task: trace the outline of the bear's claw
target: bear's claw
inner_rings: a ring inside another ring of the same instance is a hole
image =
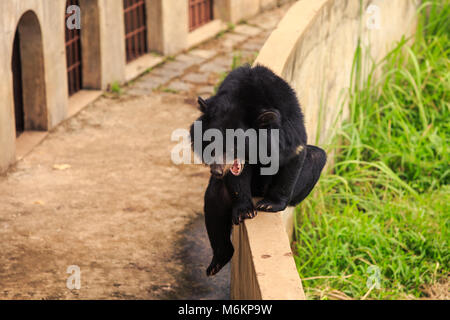
[[[261,211],[270,212],[277,212],[282,211],[287,208],[287,204],[283,201],[274,201],[267,199],[263,199],[256,204],[256,209]]]
[[[206,273],[208,277],[216,275],[221,269],[223,267],[218,264],[215,265],[211,265],[207,268]]]
[[[208,277],[216,275],[231,259],[234,253],[234,249],[232,246],[227,249],[219,251],[222,253],[215,255],[214,256],[209,266],[206,271],[206,274]],[[219,257],[221,258],[216,258]]]
[[[252,207],[253,208],[239,209],[234,210],[233,214],[232,215],[232,221],[234,225],[238,225],[244,221],[246,219],[250,219],[254,218],[257,214],[257,211]]]

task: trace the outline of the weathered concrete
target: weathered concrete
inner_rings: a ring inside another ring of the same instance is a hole
[[[277,4],[277,0],[248,0],[244,1],[238,0],[227,0],[228,13],[227,16],[228,21],[235,23],[252,17],[264,10],[275,7]]]
[[[102,98],[51,132],[44,141],[0,179],[0,299],[142,299],[207,297],[210,290],[206,285],[217,283],[215,279],[207,279],[204,275],[205,261],[184,260],[185,255],[200,254],[199,249],[185,248],[185,232],[202,211],[202,200],[209,173],[206,167],[190,165],[175,166],[171,161],[170,153],[176,142],[171,142],[171,134],[175,129],[188,127],[199,113],[194,107],[183,102],[184,98],[168,94],[155,94],[147,97],[121,99],[113,98]],[[81,290],[70,290],[66,287],[67,269],[71,264],[81,267]],[[210,260],[209,247],[205,245],[203,259]],[[211,292],[218,297],[226,297],[228,292]],[[206,235],[196,234],[200,237],[195,241],[206,242]],[[194,287],[191,277],[197,276]],[[204,281],[197,281],[201,274]]]
[[[127,64],[125,68],[125,81],[127,82],[131,81],[135,79],[141,75],[149,69],[154,67],[162,62],[163,58],[159,56],[154,56],[151,54],[147,54],[142,56],[135,60]]]
[[[187,107],[179,101],[169,101],[169,106],[157,100],[141,100],[129,108],[116,104],[101,105],[95,113],[78,117],[48,139],[0,182],[3,198],[2,219],[6,227],[1,231],[3,257],[7,258],[2,264],[2,286],[10,297],[77,297],[76,292],[69,293],[60,288],[66,265],[78,259],[88,272],[86,280],[101,290],[88,286],[78,297],[111,297],[126,298],[167,296],[175,285],[174,278],[157,265],[142,263],[153,258],[147,253],[149,242],[158,246],[158,261],[174,262],[163,248],[162,236],[156,233],[145,239],[146,231],[132,228],[148,218],[145,208],[162,206],[164,218],[179,222],[179,212],[186,209],[186,198],[198,207],[202,190],[198,186],[206,181],[207,174],[194,171],[187,174],[190,186],[195,179],[198,184],[195,190],[171,190],[187,184],[168,186],[163,183],[164,177],[175,174],[171,166],[165,166],[163,159],[152,152],[152,159],[143,158],[139,150],[131,147],[125,136],[132,131],[141,138],[160,124],[167,130],[178,124],[184,126],[194,118],[195,113],[182,111],[181,122],[173,122],[174,105],[178,113]],[[371,56],[376,59],[382,57],[393,42],[414,30],[415,1],[365,0],[361,9],[358,1],[318,0],[304,0],[295,4],[265,45],[257,61],[268,66],[291,83],[298,93],[304,108],[310,141],[326,142],[331,133],[330,129],[340,106],[340,95],[348,84],[358,31],[364,43],[371,43]],[[28,129],[48,129],[54,127],[68,115],[67,82],[63,36],[65,0],[0,1],[0,73],[8,76],[0,78],[0,171],[15,159],[14,109],[12,99],[11,54],[15,31],[22,16],[24,23],[18,30],[30,46],[21,48],[27,59],[25,66],[28,72],[24,81],[28,83],[25,95]],[[260,213],[258,217],[235,229],[233,238],[238,252],[233,259],[232,292],[233,298],[276,299],[304,299],[284,228],[291,226],[292,213],[270,214]],[[121,0],[83,0],[80,5],[93,10],[83,20],[89,33],[81,40],[91,47],[82,54],[86,58],[84,87],[104,88],[113,81],[123,82],[126,78],[125,47],[123,39],[123,4]],[[183,50],[188,44],[186,5],[175,6],[174,0],[149,1],[147,5],[155,34],[149,34],[150,47],[167,54]],[[215,17],[234,22],[248,18],[267,7],[273,6],[276,1],[256,1],[217,0],[214,11],[227,10]],[[169,64],[165,72],[144,77],[133,89],[149,94],[155,85],[162,84],[182,74]],[[155,175],[154,185],[167,187],[162,195],[150,200],[146,198],[147,189],[135,190],[137,181],[143,185],[142,168],[151,172],[155,166],[161,176]],[[239,27],[236,31],[244,35],[257,35],[276,20],[270,17],[250,19],[248,23],[257,27]],[[370,3],[380,7],[381,29],[366,29],[368,16],[365,10]],[[192,51],[184,57],[196,57],[201,62],[218,54],[214,49]],[[114,172],[127,172],[134,179],[116,184],[116,175],[97,174],[103,170]],[[164,194],[188,192],[180,205],[174,199],[167,208]],[[153,150],[162,143],[158,139],[144,139],[139,144]],[[133,205],[117,200],[116,193],[125,194],[132,189]],[[61,170],[62,166],[54,163],[56,158],[65,162],[72,161],[71,170]],[[129,153],[139,160],[136,167],[126,166]],[[158,223],[158,215],[153,215],[146,225]],[[59,204],[60,198],[73,199],[69,205]],[[116,134],[115,147],[111,148],[110,133]],[[133,262],[129,264],[129,248],[134,248]],[[93,134],[99,135],[93,146],[90,142]],[[212,89],[209,83],[201,83],[202,88]],[[120,185],[116,191],[104,185]],[[117,278],[126,280],[126,284],[113,281]],[[92,208],[87,219],[85,208]],[[113,233],[104,232],[105,224]],[[55,11],[61,12],[60,18],[55,18]],[[202,82],[210,78],[202,74]],[[228,49],[241,43],[237,40]],[[139,285],[151,282],[148,288]],[[168,240],[173,245],[176,236]],[[68,232],[59,234],[61,228]],[[147,110],[148,105],[157,106]],[[78,220],[71,221],[75,214]],[[106,125],[106,131],[99,130]],[[33,37],[28,28],[34,31]]]
[[[187,75],[182,79],[185,81],[193,83],[200,83],[200,84],[209,82],[208,81],[208,74],[202,73],[191,73]]]
[[[201,215],[202,197],[209,175],[206,168],[199,166],[187,166],[175,167],[165,160],[169,149],[161,149],[162,141],[168,141],[168,132],[177,127],[187,127],[198,115],[194,102],[195,93],[209,95],[213,92],[216,79],[212,71],[204,71],[209,79],[208,84],[192,84],[176,79],[181,72],[196,74],[202,64],[213,62],[229,70],[234,52],[221,45],[222,37],[203,44],[200,48],[178,56],[132,83],[124,90],[125,96],[107,95],[83,111],[80,100],[91,101],[100,91],[78,93],[69,99],[69,115],[78,114],[50,133],[25,132],[19,139],[19,145],[34,145],[46,139],[30,153],[28,148],[16,150],[21,159],[0,181],[2,200],[0,204],[0,231],[2,259],[0,271],[1,298],[119,298],[123,299],[158,298],[204,299],[229,297],[229,265],[212,279],[203,276],[211,254]],[[82,291],[70,291],[65,288],[67,264],[78,264],[82,267]],[[179,94],[166,94],[153,90],[165,84],[172,79],[171,84],[178,84]],[[260,33],[248,39],[261,46],[268,33],[259,27]],[[162,236],[159,232],[169,222],[177,226]],[[280,17],[286,8],[280,8],[266,16]],[[177,183],[167,185],[168,177],[183,176]],[[148,189],[147,176],[151,176],[153,188]],[[166,196],[175,193],[179,195],[178,200]],[[122,66],[114,71],[120,74]],[[185,188],[187,179],[191,188]],[[237,51],[244,52],[238,44]]]
[[[103,93],[101,90],[81,90],[73,95],[69,98],[69,102],[68,117],[72,117],[80,111],[85,107],[99,98]]]
[[[303,290],[293,258],[289,239],[286,233],[281,213],[273,213],[259,212],[257,218],[245,222],[233,230],[233,243],[235,247],[235,253],[232,260],[231,281],[231,299],[261,300],[304,300],[305,296]]]
[[[126,53],[124,36],[125,32],[123,6],[123,1],[113,0],[98,0],[100,8],[100,45],[102,72],[102,89],[106,89],[109,84],[116,82],[123,83],[126,78]]]
[[[313,0],[305,0],[297,3],[291,8],[262,49],[256,62],[269,67],[289,82],[296,90],[302,104],[310,142],[326,143],[333,132],[333,123],[340,110],[344,95],[344,90],[349,86],[352,64],[359,35],[365,47],[370,44],[370,56],[377,61],[382,58],[393,45],[404,35],[412,35],[415,29],[415,17],[418,1],[414,0],[402,0],[388,1],[376,0],[364,1],[361,8],[359,1]],[[367,12],[368,5],[376,5],[379,10],[379,23],[380,29],[370,27],[370,19],[377,18]],[[344,119],[347,112],[344,108]]]
[[[193,87],[191,84],[183,81],[173,81],[168,87],[168,89],[176,91],[190,91]]]
[[[221,32],[227,29],[227,26],[222,20],[216,19],[189,33],[187,39],[187,47],[194,47]]]
[[[187,41],[188,33],[188,1],[166,0],[146,0],[147,8],[147,17],[149,25],[149,45],[150,49],[166,55],[172,55],[186,49],[188,45]]]
[[[341,94],[349,85],[353,59],[359,35],[366,45],[370,44],[370,55],[377,61],[385,55],[390,47],[404,35],[411,35],[415,29],[415,14],[418,2],[413,0],[407,1],[363,1],[361,8],[359,1],[321,0],[304,0],[294,4],[265,44],[255,63],[267,66],[290,83],[296,90],[302,104],[310,143],[324,143],[333,133],[332,126],[343,102]],[[301,282],[296,271],[286,232],[291,233],[293,229],[292,208],[276,214],[260,213],[255,219],[247,221],[233,232],[233,242],[238,252],[233,258],[231,291],[233,298],[246,299],[304,299]],[[379,10],[380,29],[367,28],[368,15],[365,9],[370,5],[376,5]]]
[[[66,63],[63,37],[54,37],[49,33],[64,34],[64,2],[55,0],[46,2],[35,0],[28,1],[0,1],[0,74],[4,75],[0,79],[0,171],[4,170],[15,160],[15,136],[13,90],[11,63],[15,33],[18,27],[21,36],[22,68],[28,72],[23,73],[25,119],[26,123],[26,129],[45,130],[53,127],[67,116],[67,79],[65,71]],[[60,18],[55,18],[54,11],[61,12]]]
[[[101,92],[81,91],[69,99],[69,115],[78,114],[51,133],[26,132],[19,139],[19,146],[35,145],[45,139],[34,151],[18,149],[17,153],[22,159],[0,182],[3,197],[0,221],[0,235],[9,241],[3,241],[0,281],[4,298],[168,298],[195,299],[216,298],[225,299],[229,297],[229,265],[214,279],[204,277],[204,270],[212,256],[200,214],[203,193],[208,177],[207,169],[202,167],[175,168],[164,160],[164,151],[158,147],[175,126],[186,127],[199,114],[192,105],[186,105],[184,101],[191,103],[196,94],[212,95],[217,75],[212,71],[204,71],[209,80],[207,84],[191,84],[177,79],[180,72],[196,74],[201,64],[213,62],[229,71],[234,53],[231,49],[221,45],[224,38],[211,41],[190,52],[182,54],[132,83],[125,90],[126,96],[99,99],[92,107],[78,113],[82,107],[80,100],[90,100]],[[76,263],[82,259],[82,291],[68,291],[65,287],[65,265]],[[159,223],[166,224],[181,217],[173,231],[162,238],[157,232]],[[189,180],[190,189],[186,191],[184,179],[167,186],[167,175],[176,176],[174,169],[182,171],[181,175]],[[101,172],[127,172],[119,187],[111,188],[113,176]],[[141,172],[152,175],[153,189],[135,190],[145,179]],[[261,46],[267,35],[266,31],[258,27],[260,32],[249,40]],[[166,94],[153,90],[159,87],[163,90],[169,80],[168,89],[174,83],[179,94]],[[172,199],[168,204],[166,194],[179,194],[180,203]],[[279,8],[266,16],[280,17],[285,9]],[[124,189],[131,192],[125,205],[121,207]],[[61,204],[59,199],[72,199],[68,205]],[[149,208],[155,212],[164,211],[163,215],[148,213]],[[151,226],[140,231],[139,225]],[[236,50],[244,52],[238,43]],[[143,152],[152,156],[142,158]],[[185,189],[181,192],[176,191],[179,186]],[[146,192],[150,192],[152,197],[146,197]],[[178,117],[172,118],[175,110]]]
[[[66,0],[5,0],[0,2],[0,74],[7,76],[0,78],[0,149],[0,172],[4,171],[15,159],[14,106],[12,92],[11,60],[13,39],[20,19],[24,18],[19,29],[22,39],[21,47],[23,52],[25,120],[27,130],[47,130],[54,127],[69,115],[64,35],[66,26],[65,16],[66,8]],[[105,90],[114,82],[122,84],[133,79],[150,68],[161,62],[162,58],[148,54],[127,65],[124,36],[125,30],[124,25],[123,0],[80,0],[81,18],[81,39],[83,64],[82,71],[82,89]],[[214,19],[211,23],[192,32],[188,31],[188,2],[176,0],[146,0],[149,49],[165,55],[173,55],[201,42],[223,30],[228,22],[235,22],[277,5],[277,0],[214,0]],[[245,34],[257,34],[258,30],[243,26],[238,28]],[[224,44],[231,48],[239,42],[236,33],[233,39]]]

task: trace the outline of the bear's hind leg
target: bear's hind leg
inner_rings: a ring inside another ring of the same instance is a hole
[[[319,179],[321,172],[325,165],[327,157],[325,151],[315,146],[307,145],[307,152],[305,161],[299,176],[296,183],[289,205],[294,206],[298,204],[304,200],[309,194],[312,190]]]
[[[213,258],[206,272],[207,276],[212,276],[218,273],[232,258],[234,250],[231,240],[232,221],[231,216],[232,207],[230,198],[222,180],[211,178],[208,188],[205,194],[205,205],[204,210],[206,227],[211,246],[213,250]]]

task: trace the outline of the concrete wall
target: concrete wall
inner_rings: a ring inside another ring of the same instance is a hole
[[[377,61],[383,57],[403,35],[408,36],[414,34],[416,22],[416,10],[420,1],[410,0],[364,0],[361,7],[359,0],[301,0],[294,4],[264,45],[255,63],[267,66],[290,83],[295,89],[303,108],[310,143],[314,143],[317,137],[319,145],[329,140],[334,131],[332,125],[340,109],[346,90],[349,86],[353,60],[359,36],[368,50],[370,56]],[[288,234],[292,235],[293,225],[293,209],[289,207],[285,212],[273,214],[261,213],[253,220],[246,220],[244,224],[234,230],[233,241],[236,251],[232,261],[231,294],[233,299],[304,299],[302,287],[289,246]],[[370,5],[378,6],[372,12],[380,19],[374,23],[374,15],[366,12]],[[349,113],[344,107],[344,115],[341,120]]]
[[[380,60],[403,35],[413,35],[415,28],[415,15],[419,1],[413,0],[364,0],[361,8],[359,1],[349,0],[302,0],[293,6],[263,48],[256,62],[268,66],[285,79],[295,88],[302,104],[310,143],[314,143],[317,137],[319,144],[327,143],[333,132],[333,123],[341,107],[345,91],[349,87],[353,59],[359,36],[362,40],[363,45],[370,48],[369,52],[372,59]],[[377,9],[372,14],[368,14],[368,7],[375,5]],[[379,29],[371,21],[379,17]],[[348,112],[344,108],[344,117]]]
[[[170,0],[148,0],[148,5],[149,23],[154,22],[154,27],[149,29],[151,33],[150,40],[150,49],[166,55],[172,55],[199,43],[213,36],[225,28],[227,22],[236,23],[251,17],[265,10],[273,8],[280,4],[280,0],[214,0],[213,14],[215,21],[194,31],[190,32],[188,27],[189,17],[189,12],[188,1]],[[220,25],[217,20],[225,23]]]
[[[166,0],[148,0],[147,8],[148,12],[149,32],[149,39],[150,49],[165,55],[171,55],[179,52],[187,48],[188,26],[188,1]]]
[[[305,296],[303,291],[302,284],[297,272],[290,246],[290,242],[285,230],[282,214],[259,212],[257,218],[246,221],[238,227],[233,227],[233,242],[235,249],[231,268],[231,299],[243,300],[304,300]]]
[[[125,80],[126,57],[124,36],[125,32],[123,6],[123,0],[99,0],[100,37],[101,68],[101,89],[106,89],[109,84],[116,82],[123,83]]]
[[[235,23],[249,18],[263,11],[274,7],[279,4],[277,0],[244,0],[246,1],[238,0],[226,0],[227,10],[226,20],[230,22]]]
[[[66,0],[1,0],[0,5],[0,90],[0,172],[4,171],[15,159],[16,144],[14,114],[13,89],[11,63],[13,41],[19,21],[28,10],[34,23],[24,23],[20,29],[27,44],[21,51],[31,50],[23,60],[24,80],[25,117],[27,130],[49,130],[66,118],[70,112],[67,84],[65,42],[65,22]],[[81,35],[83,66],[83,89],[104,90],[113,82],[123,83],[162,60],[149,56],[134,65],[127,64],[125,50],[123,0],[80,0],[81,16]],[[214,21],[192,32],[188,30],[188,0],[146,0],[149,50],[165,55],[176,54],[209,38],[226,28],[226,22],[234,22],[251,17],[261,11],[276,6],[282,0],[214,0]]]
[[[24,97],[28,93],[35,93],[34,97],[28,100],[40,99],[44,105],[40,107],[45,108],[46,124],[37,129],[50,129],[64,119],[67,113],[67,82],[65,70],[66,66],[64,40],[64,19],[65,5],[64,1],[55,0],[45,1],[36,0],[20,1],[0,1],[0,42],[1,46],[0,55],[0,102],[0,172],[15,160],[15,131],[12,74],[11,69],[11,61],[14,37],[20,19],[27,11],[32,11],[32,15],[36,17],[41,31],[39,36],[39,30],[31,31],[25,30],[30,39],[34,39],[39,42],[38,37],[41,37],[40,49],[43,60],[43,75],[44,83],[40,82],[35,83],[35,87],[25,88]],[[37,62],[41,57],[26,56],[30,60],[22,62],[24,68],[33,61]],[[55,16],[55,12],[61,12],[59,16]],[[38,90],[43,87],[43,93]]]

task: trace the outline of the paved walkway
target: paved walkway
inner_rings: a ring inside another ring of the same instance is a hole
[[[251,60],[286,9],[285,7],[262,15],[209,42],[162,65],[127,86],[123,95],[107,94],[75,116],[53,130],[44,141],[0,179],[0,299],[104,299],[227,298],[229,294],[229,268],[213,279],[206,278],[203,272],[210,260],[210,251],[202,219],[203,194],[210,174],[206,167],[192,165],[176,166],[171,163],[170,152],[175,143],[170,141],[172,131],[178,128],[187,128],[198,115],[195,104],[195,97],[200,94],[206,96],[213,92],[214,85],[222,73],[229,70],[234,56]],[[70,290],[66,288],[67,268],[72,265],[79,266],[81,271],[81,290]]]
[[[209,41],[186,53],[178,55],[135,81],[127,89],[127,94],[136,96],[147,95],[152,91],[168,92],[188,95],[193,98],[198,95],[207,96],[214,94],[214,88],[224,73],[229,71],[233,63],[237,64],[252,63],[261,48],[289,6],[283,7],[264,13],[250,20],[245,24],[238,25],[228,32],[221,34],[214,39]]]

